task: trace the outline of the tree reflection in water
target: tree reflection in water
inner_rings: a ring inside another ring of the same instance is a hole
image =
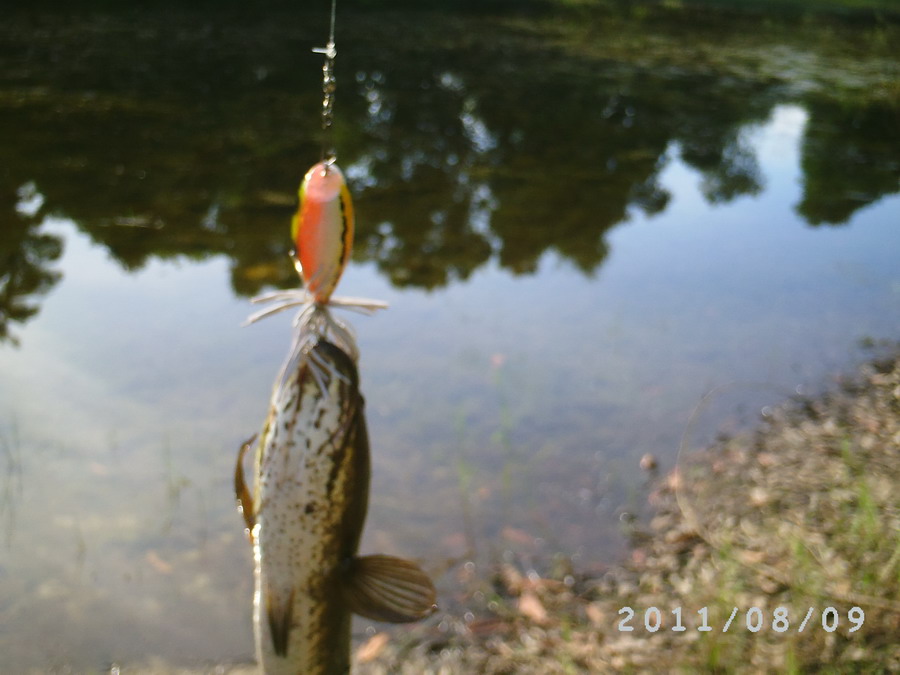
[[[60,279],[60,273],[51,269],[51,264],[61,256],[63,245],[58,237],[40,232],[42,199],[33,183],[27,183],[14,190],[9,186],[0,186],[0,271],[0,342],[19,343],[11,324],[23,324],[39,312],[38,296],[45,295]]]
[[[766,121],[778,103],[802,104],[809,116],[802,148],[803,198],[796,210],[812,225],[847,223],[858,209],[898,190],[900,139],[895,104],[881,96],[845,98],[840,90],[806,94],[791,78],[718,71],[707,64],[675,68],[579,57],[475,18],[424,22],[415,16],[345,16],[339,61],[336,141],[359,207],[356,260],[371,260],[396,285],[434,289],[465,278],[491,260],[515,274],[530,274],[549,250],[590,275],[609,253],[604,235],[636,209],[650,215],[664,211],[672,198],[658,178],[674,155],[701,174],[701,192],[711,205],[761,193],[766,181],[745,130]],[[185,12],[176,23],[148,13],[139,24],[108,17],[70,26],[50,21],[37,32],[9,22],[2,29],[9,48],[0,55],[5,93],[0,101],[2,228],[0,337],[10,338],[9,322],[23,322],[38,310],[34,300],[59,280],[49,265],[61,255],[61,241],[38,231],[43,214],[64,214],[127,269],[138,269],[151,257],[227,255],[232,261],[232,285],[238,294],[251,295],[265,286],[293,286],[297,280],[289,262],[287,229],[297,181],[317,156],[318,72],[303,52],[318,39],[317,25],[272,19],[247,26]],[[18,189],[37,185],[45,202],[34,214],[23,214]],[[761,54],[772,48],[761,33],[757,47]]]

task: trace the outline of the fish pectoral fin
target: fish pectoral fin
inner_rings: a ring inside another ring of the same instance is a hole
[[[267,588],[265,594],[266,615],[275,654],[283,657],[287,656],[290,632],[292,627],[292,616],[294,601],[294,591],[293,587],[285,599],[280,598],[273,592],[271,588]]]
[[[385,555],[371,555],[352,559],[348,567],[348,573],[343,585],[344,597],[351,611],[363,617],[379,621],[398,623],[416,621],[429,615],[437,609],[435,589],[430,579],[417,564],[409,560]]]
[[[247,450],[251,447],[256,438],[255,434],[243,444],[239,450],[236,462],[234,480],[235,493],[237,501],[238,510],[242,513],[248,532],[252,532],[255,525],[255,509],[252,498],[246,484],[244,477],[243,464],[243,460]]]

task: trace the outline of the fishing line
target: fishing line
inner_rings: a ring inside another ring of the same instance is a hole
[[[311,49],[315,53],[324,54],[323,75],[323,97],[321,113],[322,142],[321,147],[321,159],[327,172],[329,167],[336,162],[336,151],[334,147],[332,130],[334,100],[336,88],[336,79],[334,75],[334,63],[337,53],[335,41],[336,0],[332,0],[331,6],[329,40],[325,47]]]

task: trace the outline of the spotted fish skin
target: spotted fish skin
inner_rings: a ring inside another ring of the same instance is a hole
[[[299,207],[292,221],[292,236],[296,249],[296,257],[299,271],[307,291],[316,303],[324,304],[328,302],[349,260],[352,248],[355,222],[352,200],[342,172],[335,163],[319,162],[306,173],[299,190]]]
[[[243,478],[242,458],[250,443],[240,450],[235,472],[235,491],[250,534],[255,567],[254,628],[258,661],[265,674],[337,675],[349,672],[351,616],[352,612],[377,620],[398,622],[415,621],[435,610],[435,592],[430,580],[413,562],[384,555],[356,556],[367,510],[370,472],[369,445],[355,359],[314,331],[307,339],[297,340],[273,391],[270,411],[257,444],[254,493],[251,497]]]
[[[256,510],[253,537],[255,571],[254,624],[256,628],[257,655],[265,673],[349,673],[350,611],[340,602],[342,562],[351,560],[357,550],[367,510],[370,462],[362,396],[359,392],[357,368],[348,355],[332,344],[321,339],[314,347],[315,355],[332,366],[322,374],[328,392],[324,395],[311,371],[312,363],[304,358],[293,373],[288,373],[273,395],[270,413],[261,435],[256,462]]]

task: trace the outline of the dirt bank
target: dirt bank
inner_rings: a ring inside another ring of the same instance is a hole
[[[873,361],[817,399],[794,399],[769,412],[754,432],[722,440],[702,452],[680,458],[678,468],[660,481],[649,497],[656,514],[645,531],[636,532],[631,561],[599,578],[577,578],[563,563],[553,578],[540,578],[508,563],[498,568],[492,584],[471,590],[492,610],[481,616],[470,614],[406,632],[401,640],[380,633],[359,649],[359,673],[539,673],[696,671],[717,672],[900,672],[900,359],[894,355]]]

